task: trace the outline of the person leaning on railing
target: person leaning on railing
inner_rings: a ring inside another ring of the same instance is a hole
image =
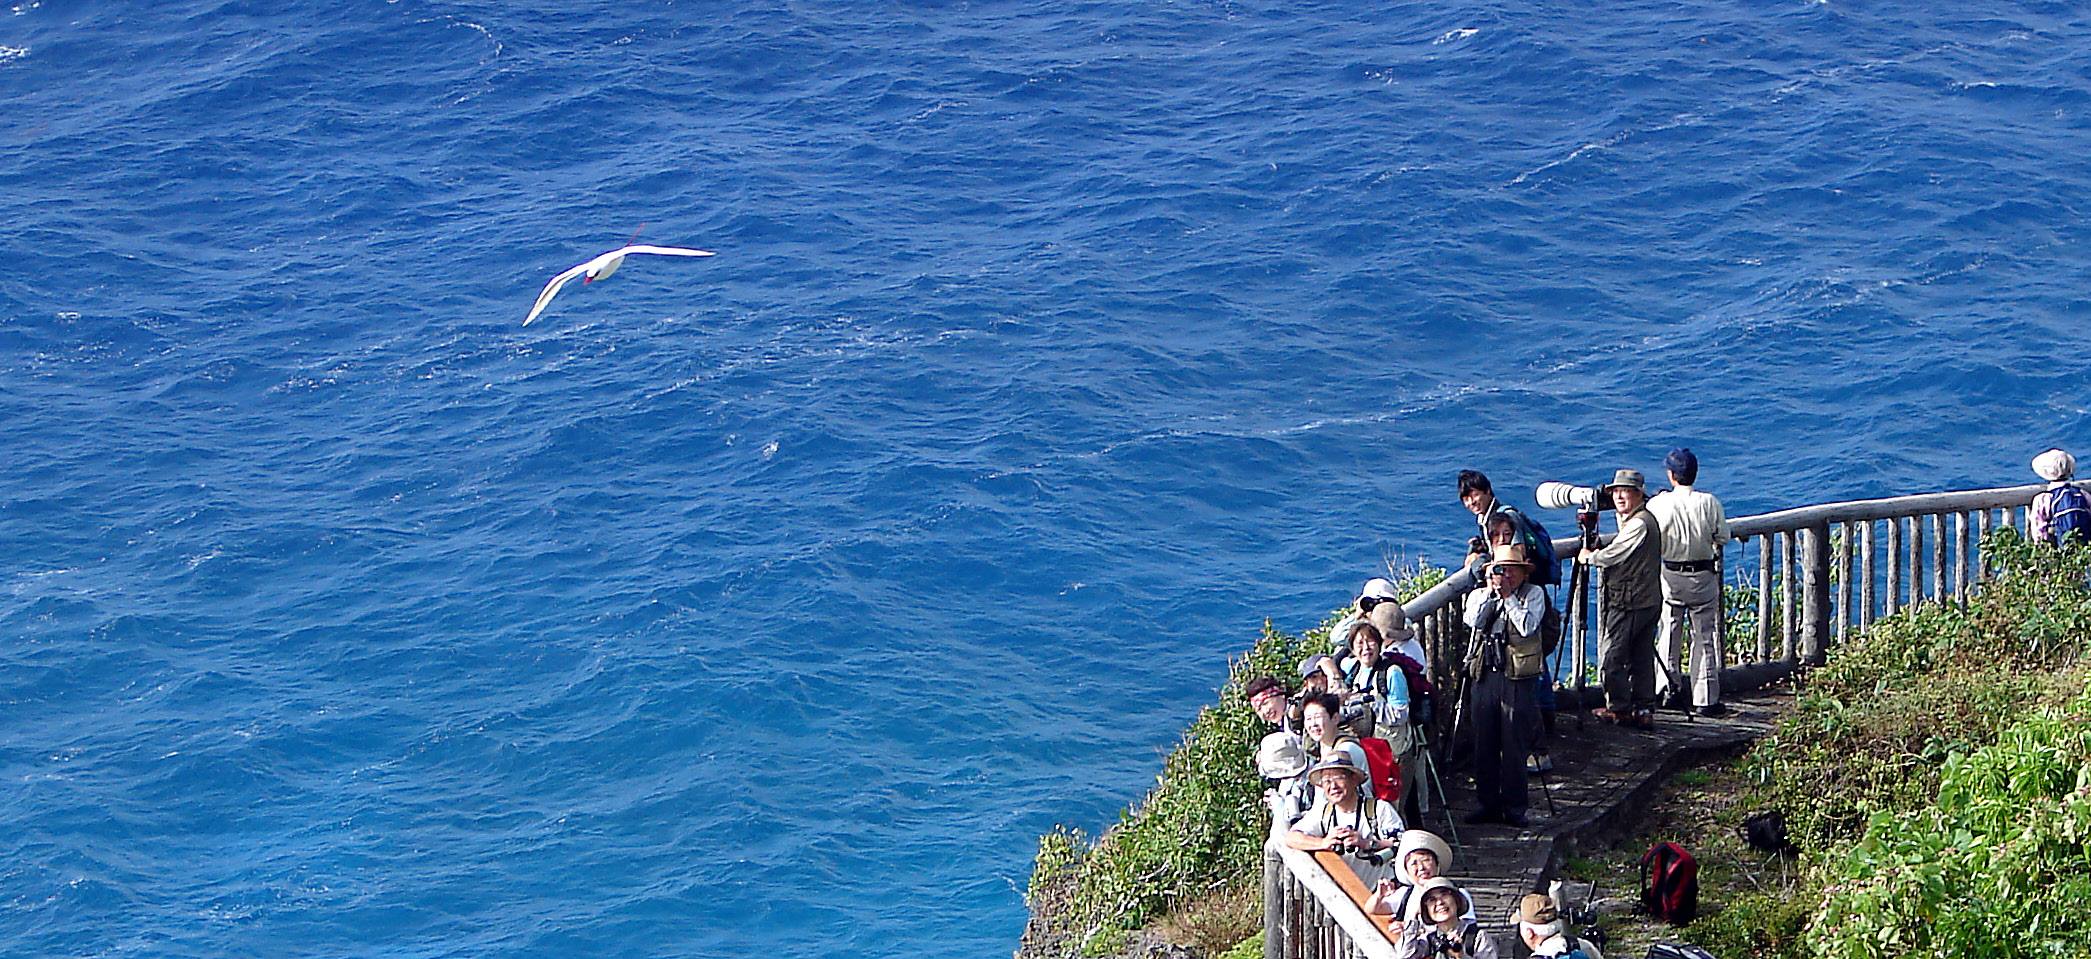
[[[2029,506],[2028,537],[2036,542],[2057,545],[2066,534],[2076,543],[2086,542],[2085,528],[2091,525],[2091,516],[2085,515],[2085,493],[2072,487],[2076,462],[2071,454],[2060,449],[2050,449],[2034,458],[2031,465],[2036,475],[2047,482],[2047,487],[2035,495]]]
[[[1331,851],[1339,853],[1362,882],[1370,887],[1389,872],[1388,856],[1405,828],[1394,805],[1362,794],[1368,778],[1365,768],[1340,751],[1324,757],[1308,773],[1319,795],[1314,806],[1294,823],[1281,839],[1288,848],[1305,851]]]
[[[1613,541],[1601,549],[1583,549],[1577,560],[1605,570],[1600,583],[1599,664],[1606,706],[1592,711],[1599,719],[1646,728],[1652,727],[1655,701],[1655,635],[1661,601],[1661,567],[1662,531],[1658,520],[1648,511],[1644,477],[1638,470],[1620,469],[1599,494],[1610,497],[1618,518],[1618,531]]]

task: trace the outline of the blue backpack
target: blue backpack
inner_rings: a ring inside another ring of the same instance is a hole
[[[2073,484],[2065,484],[2052,491],[2049,504],[2051,516],[2051,538],[2056,545],[2091,543],[2091,500],[2081,488]]]
[[[1555,549],[1552,537],[1538,521],[1519,511],[1516,518],[1523,524],[1526,549],[1535,566],[1530,582],[1544,587],[1560,584],[1560,562]]]

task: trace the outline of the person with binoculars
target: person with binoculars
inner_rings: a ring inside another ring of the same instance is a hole
[[[1463,621],[1473,630],[1465,669],[1469,678],[1468,710],[1473,719],[1474,763],[1478,810],[1465,821],[1476,824],[1496,822],[1523,827],[1527,821],[1527,752],[1539,735],[1538,688],[1549,644],[1548,631],[1558,641],[1559,621],[1544,590],[1527,581],[1533,565],[1520,544],[1496,545],[1485,568],[1486,584],[1468,594]]]
[[[1340,855],[1368,888],[1391,871],[1389,851],[1394,849],[1405,827],[1393,803],[1361,795],[1368,776],[1366,769],[1342,751],[1328,753],[1307,772],[1319,795],[1313,808],[1295,822],[1282,839],[1289,848],[1306,851],[1332,851]]]

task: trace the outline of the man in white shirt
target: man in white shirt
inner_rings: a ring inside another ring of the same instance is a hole
[[[1658,633],[1657,654],[1665,665],[1655,676],[1660,701],[1677,692],[1670,689],[1670,677],[1677,672],[1681,636],[1689,625],[1689,663],[1693,709],[1703,716],[1718,716],[1727,711],[1720,701],[1720,673],[1724,663],[1721,578],[1717,562],[1721,547],[1732,538],[1723,508],[1718,498],[1692,488],[1698,472],[1697,459],[1689,449],[1681,448],[1669,451],[1664,461],[1672,489],[1650,499],[1647,509],[1657,518],[1662,534],[1662,575],[1663,617]]]

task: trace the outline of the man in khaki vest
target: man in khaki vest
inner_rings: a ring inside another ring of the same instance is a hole
[[[1652,728],[1655,703],[1655,640],[1662,600],[1661,577],[1662,531],[1656,518],[1645,508],[1648,500],[1644,476],[1637,470],[1621,469],[1599,493],[1611,499],[1618,519],[1618,531],[1613,541],[1600,550],[1583,549],[1577,560],[1605,570],[1600,580],[1599,665],[1606,706],[1593,711],[1598,718],[1641,728]]]
[[[1538,697],[1548,628],[1558,631],[1558,618],[1548,620],[1549,600],[1544,590],[1526,581],[1533,567],[1520,544],[1495,546],[1485,567],[1486,585],[1472,591],[1466,599],[1464,620],[1475,636],[1465,668],[1469,679],[1468,710],[1473,719],[1475,773],[1478,811],[1467,818],[1468,823],[1502,823],[1526,826],[1527,790],[1526,756],[1539,733]]]

